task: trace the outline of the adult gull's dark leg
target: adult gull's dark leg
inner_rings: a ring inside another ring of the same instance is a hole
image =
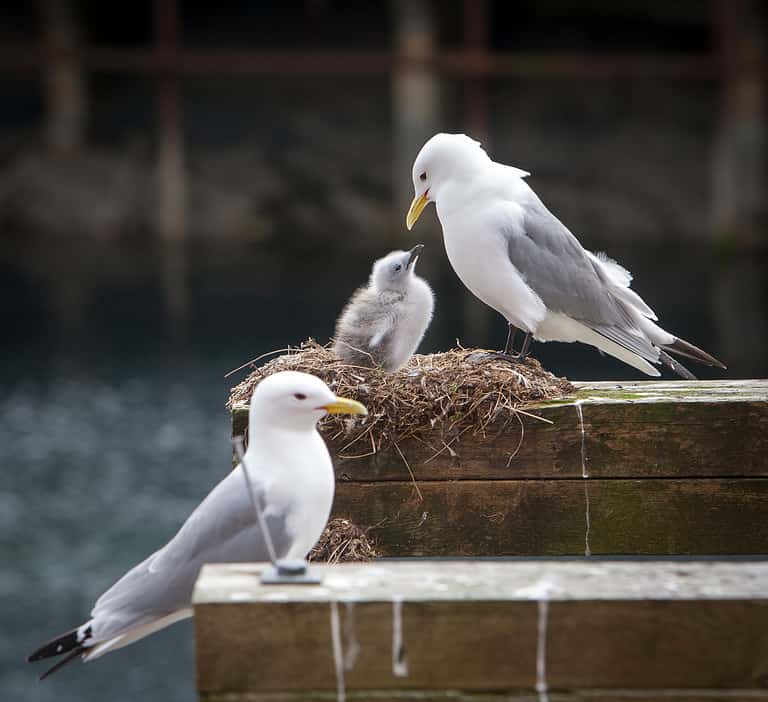
[[[517,332],[517,328],[510,323],[508,323],[508,333],[503,353],[507,356],[513,352],[514,342]]]
[[[504,360],[511,363],[518,363],[522,362],[530,355],[531,335],[529,332],[525,332],[522,345],[519,352],[514,352],[514,342],[518,329],[508,322],[508,335],[503,352],[485,352],[472,354],[468,359],[477,362],[495,360]]]
[[[532,336],[530,332],[526,332],[523,341],[520,351],[518,353],[519,360],[523,360],[530,355],[530,349]]]

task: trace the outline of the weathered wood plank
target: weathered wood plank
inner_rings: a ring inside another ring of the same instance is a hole
[[[398,445],[418,480],[458,480],[554,478],[580,477],[585,470],[591,477],[621,478],[684,477],[768,477],[768,380],[741,381],[645,381],[633,383],[579,383],[576,398],[531,406],[526,410],[553,421],[551,425],[525,417],[489,427],[483,437],[460,429],[445,433],[438,429],[423,441],[405,440]],[[374,455],[352,460],[337,457],[352,436],[329,440],[339,480],[358,481],[408,480],[409,473],[399,452],[389,447]],[[247,408],[239,405],[233,412],[233,433],[242,433],[247,423]],[[346,453],[366,453],[368,446],[349,449]]]
[[[554,702],[647,702],[755,702],[768,699],[768,691],[742,690],[676,690],[637,691],[631,690],[581,690],[574,692],[550,692],[545,698],[533,692],[520,692],[478,693],[458,691],[418,690],[395,691],[381,690],[348,691],[344,698],[349,702],[372,700],[379,702],[393,702],[405,699],[415,702],[540,702],[544,699]],[[330,691],[302,691],[291,693],[204,693],[198,698],[203,702],[338,702],[338,693]]]
[[[408,594],[411,600],[436,601],[469,600],[495,602],[500,600],[537,601],[545,593],[551,601],[613,601],[678,600],[735,601],[768,599],[768,560],[612,560],[576,561],[525,559],[510,561],[460,559],[435,562],[407,559],[402,561],[382,560],[365,563],[313,564],[312,568],[323,576],[322,585],[297,587],[292,584],[261,586],[258,579],[266,565],[259,563],[233,564],[211,564],[204,566],[193,595],[194,604],[210,604],[294,602],[328,602],[332,594],[341,602],[390,602],[396,593]]]
[[[768,479],[632,480],[571,480],[418,482],[424,500],[419,500],[411,482],[338,483],[333,513],[353,520],[358,525],[375,527],[370,532],[384,556],[513,556],[609,554],[666,555],[760,554],[768,552]]]
[[[384,553],[391,556],[640,554],[649,555],[706,554],[758,554],[768,552],[768,380],[741,381],[602,383],[579,384],[576,397],[526,408],[554,422],[550,425],[525,417],[490,427],[482,437],[460,429],[419,440],[405,440],[395,447],[355,461],[338,457],[349,438],[329,440],[337,472],[337,494],[333,513],[374,529],[372,533]],[[245,415],[242,409],[234,411],[234,433],[243,432]],[[407,467],[412,469],[425,501],[418,501]]]
[[[394,699],[422,690],[428,698],[443,699],[446,691],[531,693],[538,679],[554,692],[594,691],[594,698],[611,691],[645,690],[645,699],[665,699],[655,693],[671,689],[697,700],[701,690],[765,691],[768,675],[768,563],[537,563],[459,562],[447,563],[383,562],[318,568],[326,577],[320,586],[262,586],[257,577],[262,565],[205,566],[194,593],[199,688],[211,700],[224,694],[292,692],[315,700],[317,693],[337,691],[331,623],[337,611],[342,655],[356,639],[360,652],[344,679],[347,691],[376,691]],[[396,676],[393,662],[396,601],[400,601],[403,659],[407,664],[407,676]],[[540,657],[540,636],[545,637],[544,658]]]

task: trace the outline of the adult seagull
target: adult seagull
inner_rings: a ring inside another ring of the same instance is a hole
[[[43,675],[42,679],[80,655],[85,662],[122,647],[191,615],[191,596],[201,565],[216,562],[268,561],[270,555],[242,473],[242,463],[210,492],[169,542],[123,576],[98,599],[87,622],[44,645],[28,657],[29,662],[60,655],[65,656]],[[256,499],[260,499],[264,518],[278,559],[304,560],[321,535],[329,516],[335,488],[334,472],[328,450],[315,425],[327,413],[367,414],[365,407],[356,401],[338,397],[317,377],[287,370],[268,377],[258,384],[252,395],[249,414],[249,442],[244,461]]]
[[[466,287],[477,297],[505,317],[510,328],[504,353],[493,355],[516,361],[528,355],[531,336],[538,341],[585,342],[651,376],[661,375],[653,364],[663,364],[684,378],[696,379],[670,352],[714,367],[727,368],[721,361],[656,325],[657,315],[630,287],[632,276],[626,269],[604,255],[585,250],[575,236],[549,211],[524,180],[530,173],[491,160],[479,143],[465,135],[439,133],[426,142],[415,159],[412,173],[415,195],[405,222],[410,231],[428,203],[434,200],[450,264]],[[526,334],[520,352],[513,353],[511,348],[517,328]]]

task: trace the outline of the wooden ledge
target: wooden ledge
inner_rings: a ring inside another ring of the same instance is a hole
[[[375,527],[371,534],[386,556],[526,556],[600,554],[627,555],[742,555],[768,553],[768,380],[664,381],[582,383],[574,397],[527,406],[526,411],[548,419],[549,424],[524,416],[490,425],[482,435],[459,428],[446,433],[437,426],[433,434],[357,459],[344,458],[343,447],[350,437],[329,442],[338,481],[333,515],[348,518],[362,527]],[[234,409],[234,432],[241,432],[248,413],[242,407]]]
[[[768,379],[747,379],[743,380],[725,380],[685,381],[681,380],[661,381],[618,381],[574,382],[577,392],[575,398],[566,400],[564,404],[573,404],[576,400],[584,404],[652,402],[759,402],[768,400]],[[539,403],[539,406],[558,403],[558,401]]]
[[[311,564],[312,570],[323,577],[319,585],[262,585],[259,578],[269,565],[262,563],[204,565],[194,591],[193,604],[321,602],[364,602],[391,601],[399,596],[408,601],[537,601],[544,599],[551,601],[582,600],[586,601],[677,600],[768,600],[768,560],[594,560],[531,560],[505,561],[479,560],[382,560],[365,563]]]
[[[512,480],[580,478],[586,473],[591,478],[704,477],[768,477],[768,380],[737,380],[729,381],[657,381],[576,383],[578,390],[575,396],[525,406],[525,411],[547,419],[547,423],[524,416],[490,425],[482,436],[462,427],[446,433],[436,426],[433,436],[401,441],[398,452],[393,446],[360,458],[347,458],[343,448],[352,437],[328,438],[338,480],[352,482],[407,481],[411,478],[400,452],[406,457],[418,480]],[[240,403],[233,408],[233,435],[242,434],[247,424],[248,406]]]
[[[535,698],[534,690],[548,691],[553,699],[583,699],[582,691],[601,691],[602,698],[663,699],[736,699],[760,697],[768,684],[768,562],[437,562],[431,561],[317,566],[325,578],[320,586],[261,586],[258,579],[262,564],[205,566],[194,595],[199,691],[205,700],[334,699],[341,687],[354,699],[431,699],[480,694]]]

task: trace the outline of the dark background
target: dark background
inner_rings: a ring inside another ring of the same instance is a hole
[[[226,371],[261,353],[312,337],[326,342],[346,297],[366,279],[374,257],[421,242],[428,246],[418,267],[437,293],[436,315],[421,350],[503,345],[506,325],[465,291],[447,264],[435,215],[430,208],[410,234],[403,225],[411,194],[410,165],[421,144],[436,131],[463,131],[483,140],[492,157],[531,171],[530,184],[589,249],[605,251],[635,273],[634,287],[658,313],[664,326],[726,361],[728,373],[697,368],[703,378],[765,376],[768,344],[765,205],[764,20],[760,2],[546,0],[351,2],[320,0],[199,4],[165,1],[125,3],[42,1],[3,3],[0,14],[0,467],[0,692],[5,700],[193,700],[192,625],[182,624],[86,666],[74,665],[40,685],[22,658],[36,645],[85,619],[96,597],[129,567],[165,542],[229,465],[227,393]],[[641,379],[636,371],[587,347],[539,343],[533,351],[550,370],[573,379]]]

